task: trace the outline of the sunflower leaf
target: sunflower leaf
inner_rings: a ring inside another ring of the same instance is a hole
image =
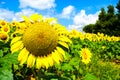
[[[0,80],[13,80],[13,77],[12,70],[1,68],[0,69]]]
[[[88,72],[85,76],[84,80],[98,80],[97,77],[89,73]]]
[[[65,71],[72,71],[73,69],[73,67],[69,64],[66,64],[62,65],[62,70]]]
[[[17,64],[18,62],[17,58],[18,54],[18,52],[16,52],[13,54],[8,53],[8,54],[1,58],[0,59],[0,63],[3,65],[1,66],[7,65],[10,64],[8,65],[13,64]],[[6,67],[8,66],[4,66]]]
[[[3,51],[1,49],[0,51],[0,57],[4,56],[3,55]]]

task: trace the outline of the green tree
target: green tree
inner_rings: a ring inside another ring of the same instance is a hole
[[[83,31],[91,33],[94,33],[94,29],[93,29],[95,25],[93,24],[88,24],[90,25],[86,25],[83,30]]]
[[[120,36],[120,0],[119,0],[116,6],[117,11],[116,16],[117,19],[115,25],[116,23],[116,30],[113,32],[117,35]]]
[[[115,16],[114,13],[115,13],[114,6],[110,5],[109,4],[108,9],[106,17],[106,20],[108,20],[114,17]]]
[[[120,13],[120,0],[119,0],[116,7],[117,8],[119,15]]]
[[[103,22],[104,21],[106,20],[106,12],[104,8],[101,8],[101,11],[99,15],[99,20]]]
[[[107,13],[104,8],[101,8],[101,12],[99,14],[98,19],[95,24],[91,24],[87,25],[83,28],[83,31],[87,32],[88,34],[88,32],[91,33],[98,33],[98,32],[106,34],[112,36],[112,35],[116,36],[120,36],[120,0],[119,1],[116,6],[117,12],[118,13],[115,13],[115,9],[113,5],[108,5],[107,9]]]

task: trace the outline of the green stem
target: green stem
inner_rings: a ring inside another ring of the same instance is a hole
[[[34,68],[32,68],[33,75],[35,78],[35,80],[37,80],[37,77],[36,72]]]
[[[38,80],[42,80],[42,76],[41,69],[39,69],[38,72]]]

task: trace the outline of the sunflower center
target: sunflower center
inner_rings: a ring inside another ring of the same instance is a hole
[[[8,38],[7,35],[8,34],[0,34],[0,39],[2,40],[6,40]]]
[[[58,39],[58,35],[55,29],[49,24],[44,22],[39,22],[41,23],[37,23],[31,24],[31,25],[25,32],[23,35],[23,43],[24,45],[28,51],[36,56],[42,56],[50,54],[50,52],[51,52],[56,48]]]
[[[6,28],[5,26],[4,31],[7,32],[8,30],[7,26]]]

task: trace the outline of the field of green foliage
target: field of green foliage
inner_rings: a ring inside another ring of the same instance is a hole
[[[58,34],[61,35],[65,35],[67,38],[62,39],[60,37],[61,41],[65,41],[63,40],[66,39],[67,42],[65,43],[61,43],[59,44],[62,49],[61,51],[65,51],[64,52],[62,59],[59,54],[58,58],[57,55],[53,56],[50,59],[52,59],[54,63],[53,65],[49,62],[45,64],[44,63],[44,62],[41,62],[43,66],[43,67],[36,68],[34,64],[38,65],[37,64],[37,58],[35,58],[36,62],[33,63],[32,67],[28,65],[29,64],[24,61],[22,64],[21,62],[18,57],[18,56],[20,52],[19,50],[12,53],[11,45],[12,43],[11,42],[14,38],[15,37],[25,33],[21,31],[25,29],[26,29],[26,25],[28,25],[27,19],[25,19],[25,22],[19,22],[15,21],[10,23],[2,20],[0,22],[0,80],[120,80],[120,37],[110,36],[105,35],[101,33],[93,34],[87,33],[83,33],[76,30],[67,31],[63,34]],[[46,58],[42,61],[47,61],[48,59],[49,58]],[[21,26],[23,27],[19,27],[19,23]],[[33,23],[30,24],[34,24],[34,21]],[[40,24],[44,25],[41,23],[40,23]],[[63,53],[61,52],[60,52],[61,54]],[[20,56],[23,57],[25,56]],[[19,64],[21,63],[22,65]]]

